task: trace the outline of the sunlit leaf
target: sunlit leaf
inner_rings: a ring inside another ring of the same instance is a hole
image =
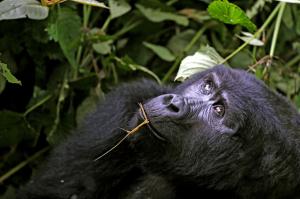
[[[131,10],[131,8],[130,4],[129,4],[124,0],[109,0],[109,6],[112,20],[114,18],[115,18],[119,17],[125,14]]]
[[[234,24],[234,25],[238,24],[243,26],[247,28],[249,31],[254,32],[256,29],[256,25],[253,23],[251,21],[247,16],[243,10],[236,5],[231,3],[226,0],[216,0],[211,3],[208,7],[208,11],[210,15],[214,18],[219,20],[227,24]]]
[[[0,75],[1,75],[10,83],[17,84],[21,85],[21,81],[18,80],[10,71],[6,64],[0,62]]]
[[[300,0],[275,0],[278,1],[290,3],[296,3],[300,4]]]
[[[174,61],[175,57],[170,51],[170,50],[163,46],[152,44],[147,42],[143,42],[143,43],[146,47],[150,49],[157,55],[162,59],[166,61]]]
[[[1,2],[0,3],[0,20],[16,19],[29,17],[27,18],[38,20],[44,19],[48,17],[48,8],[41,5],[39,1],[35,0],[21,0],[23,1],[17,0],[5,0]]]
[[[249,40],[249,44],[255,46],[263,46],[264,44],[264,42],[258,39],[254,38],[254,35],[250,33],[246,32],[241,32],[243,36],[237,35],[235,36],[237,37],[245,42],[248,42]]]
[[[168,12],[161,11],[158,9],[147,8],[140,4],[136,4],[136,6],[143,15],[149,20],[153,22],[161,22],[166,20],[170,20],[175,22],[180,25],[187,26],[189,22],[187,17],[183,16]]]
[[[65,2],[66,1],[71,1],[87,5],[98,7],[104,8],[108,8],[105,4],[100,2],[96,0],[41,0],[42,5],[47,6],[49,6]]]
[[[182,61],[179,68],[178,72],[175,78],[175,81],[183,81],[188,78],[192,75],[198,72],[200,72],[208,69],[222,62],[223,62],[223,58],[216,52],[214,48],[208,46],[204,46],[197,52],[194,55],[185,57]]]
[[[107,8],[109,8],[103,3],[99,2],[95,0],[69,0],[71,1],[79,3],[88,5],[96,7]]]

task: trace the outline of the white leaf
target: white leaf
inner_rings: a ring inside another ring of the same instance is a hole
[[[203,47],[197,52],[194,55],[185,57],[182,61],[179,68],[178,72],[175,78],[175,81],[183,81],[192,75],[198,72],[204,71],[214,66],[223,62],[223,58],[215,51],[215,49],[209,46],[204,46],[206,47]]]
[[[35,0],[21,0],[23,1],[17,0],[5,0],[1,2],[0,3],[0,20],[16,19],[29,17],[27,18],[39,20],[47,18],[48,14],[48,8],[41,5],[39,1]]]
[[[71,0],[71,1],[79,3],[88,5],[98,7],[105,8],[109,8],[103,3],[99,2],[95,0]]]
[[[264,42],[256,38],[254,38],[254,35],[248,32],[240,32],[245,36],[236,35],[236,37],[237,37],[245,42],[248,42],[249,40],[249,44],[255,46],[263,46],[264,44]]]
[[[275,0],[278,1],[290,3],[296,3],[300,4],[300,0]]]

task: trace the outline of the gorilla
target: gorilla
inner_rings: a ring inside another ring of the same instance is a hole
[[[143,80],[122,85],[107,95],[105,100],[97,108],[71,136],[53,150],[46,163],[36,172],[31,181],[19,191],[19,199],[93,199],[120,198],[125,199],[150,198],[154,199],[197,198],[300,198],[300,116],[298,111],[287,99],[272,91],[261,81],[244,71],[230,68],[221,65],[194,75],[183,83],[176,86],[162,86],[148,80]],[[142,109],[150,123],[141,127],[106,155],[96,159],[116,145],[129,132],[123,131],[133,129],[145,120]],[[142,103],[144,109],[139,107],[137,103]]]

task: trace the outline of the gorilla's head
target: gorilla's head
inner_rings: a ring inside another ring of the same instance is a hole
[[[149,100],[144,103],[144,108],[150,123],[148,134],[152,134],[153,143],[145,139],[141,145],[146,146],[145,142],[149,143],[143,151],[145,157],[151,157],[153,161],[148,161],[146,165],[157,164],[155,168],[159,168],[163,171],[169,172],[171,176],[190,176],[192,180],[217,188],[234,187],[239,183],[243,183],[243,179],[253,179],[262,177],[265,171],[261,171],[262,166],[266,170],[274,165],[264,164],[273,154],[277,154],[280,147],[280,135],[275,135],[280,131],[281,125],[279,121],[283,119],[276,115],[282,115],[276,106],[287,101],[268,89],[261,81],[244,71],[232,69],[222,66],[217,66],[209,70],[196,74],[186,81],[173,89],[171,93],[162,95]],[[289,112],[289,107],[284,111]]]

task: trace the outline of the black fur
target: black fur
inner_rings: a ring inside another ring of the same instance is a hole
[[[193,76],[188,80],[174,88],[159,86],[151,81],[145,80],[121,86],[106,96],[106,100],[87,118],[85,123],[67,140],[54,150],[47,162],[25,187],[21,189],[18,197],[24,199],[56,199],[149,198],[270,198],[295,198],[300,197],[300,153],[299,149],[300,139],[300,116],[296,109],[286,99],[270,90],[260,81],[243,71],[230,69],[222,66],[218,66]],[[112,152],[97,161],[93,160],[115,145],[126,133],[121,128],[130,130],[143,121],[141,112],[138,106],[139,102],[143,103],[147,115],[152,126],[142,128],[136,133],[128,138]]]

